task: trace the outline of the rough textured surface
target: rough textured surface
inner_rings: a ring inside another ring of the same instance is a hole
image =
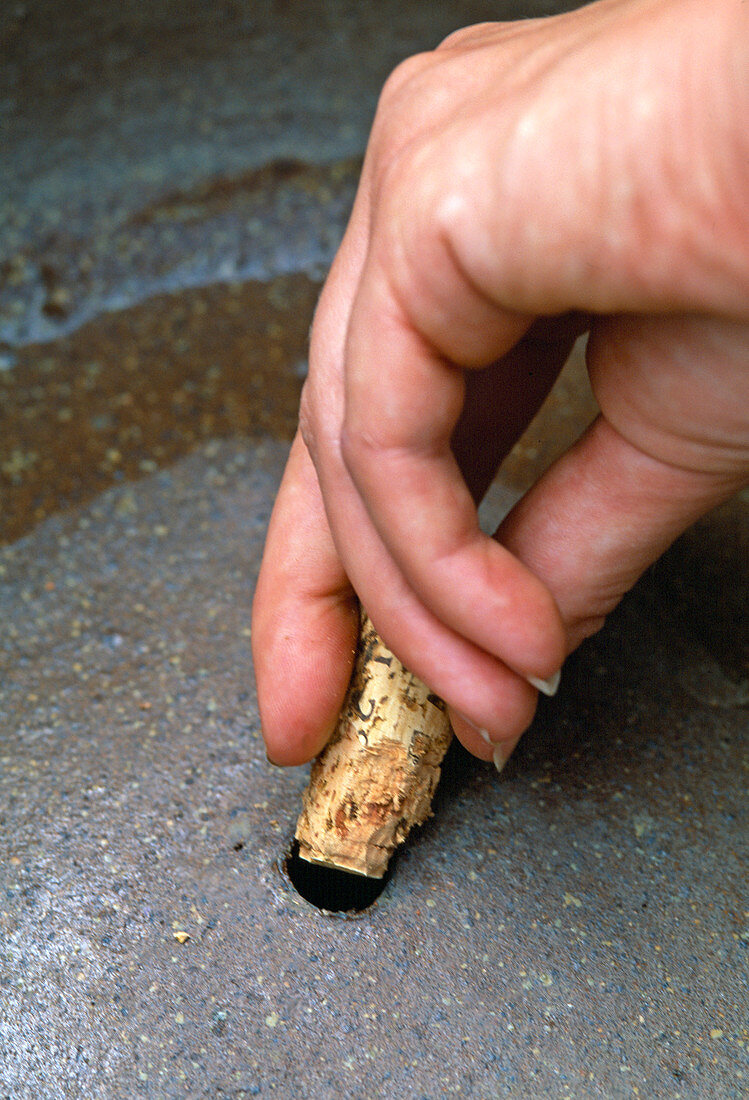
[[[104,307],[118,308],[157,291],[216,279],[249,278],[316,267],[329,261],[339,236],[345,204],[348,157],[360,157],[382,84],[393,67],[407,55],[433,46],[457,27],[482,20],[546,14],[576,4],[549,0],[436,0],[428,4],[383,0],[376,4],[326,0],[223,0],[207,5],[159,0],[120,0],[114,5],[95,0],[15,0],[0,5],[0,260],[0,338],[8,364],[17,345],[59,334]],[[295,179],[269,202],[263,198],[270,177],[290,164],[305,165],[314,186],[318,166],[340,164],[343,175],[327,173],[332,189],[325,218],[315,217],[316,203],[301,205]],[[262,225],[270,215],[280,229],[269,242]]]
[[[102,1098],[386,1097],[742,1097],[747,1093],[749,894],[746,881],[749,502],[737,498],[685,536],[566,667],[559,697],[543,702],[533,729],[502,778],[455,747],[448,755],[433,817],[409,843],[376,907],[355,922],[326,918],[300,899],[281,872],[308,771],[271,769],[260,740],[250,658],[249,607],[263,536],[290,431],[319,266],[333,247],[379,83],[395,60],[470,19],[547,10],[555,5],[279,3],[189,5],[40,1],[0,6],[0,98],[3,387],[0,469],[5,546],[0,552],[0,1097],[14,1100]],[[504,506],[591,415],[578,357],[492,491],[488,512]],[[254,272],[220,233],[249,241],[258,209],[269,213]],[[103,302],[127,308],[100,316]]]
[[[257,725],[249,651],[249,603],[263,532],[285,448],[226,443],[205,446],[167,471],[108,493],[87,509],[52,519],[2,553],[1,563],[0,940],[0,1079],[8,1096],[352,1096],[538,1096],[742,1096],[746,1083],[746,713],[717,654],[735,651],[741,601],[746,599],[746,531],[732,508],[699,527],[639,587],[600,635],[569,662],[561,695],[544,706],[520,756],[504,778],[456,751],[448,762],[434,817],[398,861],[393,882],[372,911],[357,922],[326,919],[299,899],[278,870],[295,824],[307,770],[277,771],[267,765]]]
[[[295,834],[301,858],[374,878],[383,878],[393,852],[406,838],[413,827],[425,823],[440,776],[441,765],[453,735],[443,702],[421,681],[407,671],[379,637],[367,615],[362,615],[361,633],[351,681],[336,730],[313,765]]]
[[[31,344],[21,350],[14,370],[0,373],[0,542],[17,538],[45,516],[93,497],[111,484],[142,476],[190,451],[199,441],[219,436],[267,434],[289,440],[295,429],[301,385],[306,372],[307,334],[320,283],[301,274],[189,290],[156,297],[122,311],[102,315],[71,334],[48,344]]]

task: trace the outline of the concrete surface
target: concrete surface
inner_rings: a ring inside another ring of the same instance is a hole
[[[399,860],[394,879],[374,909],[357,921],[327,919],[299,899],[278,869],[294,826],[305,769],[283,772],[268,767],[259,735],[250,666],[248,608],[261,542],[284,447],[228,443],[206,445],[168,470],[108,493],[84,510],[51,519],[2,555],[1,941],[2,1081],[8,1096],[419,1096],[645,1096],[742,1096],[746,1090],[746,1013],[745,708],[699,636],[699,607],[718,598],[700,568],[715,527],[695,533],[636,591],[599,637],[570,662],[560,698],[544,708],[523,752],[506,779],[456,752],[447,771],[435,818]],[[723,584],[741,564],[725,547],[713,582]],[[716,647],[736,639],[729,599]]]
[[[328,918],[299,898],[282,870],[307,772],[269,767],[259,733],[250,656],[249,607],[267,519],[287,448],[304,364],[304,339],[321,272],[340,231],[378,81],[397,58],[488,12],[488,5],[227,4],[217,7],[46,2],[4,7],[3,176],[5,368],[0,389],[0,769],[0,1098],[47,1098],[444,1097],[741,1097],[747,1094],[749,894],[746,862],[749,542],[746,496],[732,501],[684,536],[566,667],[560,696],[548,702],[503,778],[457,749],[451,753],[432,820],[407,847],[382,898],[357,919]],[[501,509],[592,414],[578,355],[491,494]],[[49,233],[48,211],[63,211],[66,238]],[[251,247],[247,227],[267,211],[266,230]],[[236,231],[243,255],[220,236]]]
[[[320,266],[330,260],[344,216],[334,194],[327,198],[325,224],[314,218],[315,201],[304,204],[304,219],[293,186],[259,202],[266,175],[278,164],[332,165],[362,153],[381,85],[398,60],[433,45],[458,27],[483,20],[545,14],[577,5],[556,0],[433,0],[428,4],[398,0],[355,3],[345,0],[217,0],[210,4],[164,0],[77,0],[6,0],[0,7],[0,263],[7,265],[0,280],[0,336],[8,364],[18,343],[50,338],[106,306],[122,307],[160,289]],[[267,237],[260,226],[268,217],[286,220],[286,231]],[[205,225],[196,243],[196,224]]]

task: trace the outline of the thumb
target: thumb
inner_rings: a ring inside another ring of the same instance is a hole
[[[603,417],[599,417],[581,438],[549,470],[509,514],[495,536],[545,582],[556,599],[567,633],[568,653],[602,626],[607,615],[644,572],[686,528],[740,487],[738,478],[676,467],[648,455],[623,438]]]

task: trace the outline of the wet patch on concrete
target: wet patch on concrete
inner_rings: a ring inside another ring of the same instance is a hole
[[[93,235],[81,236],[87,228],[63,221],[47,233],[40,247],[29,241],[0,263],[0,344],[9,363],[22,368],[29,357],[18,350],[31,343],[57,339],[106,310],[121,310],[156,295],[209,284],[269,280],[278,275],[302,272],[318,280],[333,258],[347,222],[361,166],[360,158],[354,158],[319,167],[290,160],[278,161],[233,177],[217,177],[186,190],[171,189],[130,215],[105,218]]]
[[[306,373],[308,333],[322,281],[299,272],[263,281],[232,282],[156,296],[128,309],[105,313],[68,335],[44,344],[33,344],[19,350],[15,368],[0,373],[0,543],[15,540],[51,513],[87,501],[112,484],[141,477],[189,452],[199,441],[214,437],[257,436],[290,439],[295,429],[302,383]],[[504,463],[501,477],[491,489],[482,513],[492,531],[506,509],[580,433],[597,412],[584,365],[584,345],[580,341],[541,410]]]
[[[426,6],[386,0],[374,5],[321,0],[313,6],[301,0],[270,3],[224,0],[218,7],[176,6],[169,0],[121,0],[116,6],[93,0],[34,0],[0,5],[0,138],[3,150],[3,185],[0,191],[0,371],[22,343],[49,339],[102,306],[122,308],[149,294],[224,278],[265,277],[329,262],[344,213],[334,211],[336,195],[346,202],[366,139],[382,84],[400,59],[436,44],[460,25],[517,15],[517,0],[458,0]],[[292,164],[308,183],[323,182],[331,198],[324,216],[313,198],[300,218]],[[542,14],[563,6],[553,0],[526,0],[522,14]],[[197,249],[194,215],[199,210],[207,231]],[[269,232],[276,217],[289,223],[279,236]],[[228,225],[230,207],[239,215]]]
[[[52,512],[89,500],[109,485],[143,476],[187,453],[200,441],[211,437],[265,435],[290,440],[295,427],[301,386],[306,370],[308,332],[320,284],[300,273],[272,279],[195,289],[156,297],[122,312],[105,314],[57,342],[23,348],[14,370],[0,373],[0,542],[14,540]]]

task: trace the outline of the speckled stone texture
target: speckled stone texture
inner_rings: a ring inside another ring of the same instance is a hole
[[[279,771],[267,765],[258,728],[249,649],[249,604],[264,528],[285,451],[281,445],[209,444],[168,471],[105,494],[89,508],[50,520],[1,554],[0,820],[0,1080],[8,1097],[324,1096],[736,1096],[746,1095],[746,813],[745,698],[706,646],[734,645],[740,604],[719,591],[746,559],[732,508],[700,526],[644,581],[598,637],[569,663],[560,697],[544,705],[525,747],[505,778],[456,751],[449,762],[434,818],[399,860],[394,879],[373,910],[355,921],[326,918],[298,898],[278,868],[298,815],[305,770]],[[707,603],[723,613],[710,641],[699,619]]]
[[[747,821],[749,499],[738,497],[685,535],[566,666],[559,696],[542,702],[534,727],[502,777],[455,747],[448,758],[433,817],[398,858],[392,880],[375,906],[355,920],[326,917],[299,897],[282,872],[308,769],[278,770],[267,763],[260,735],[250,655],[250,603],[266,525],[287,448],[316,284],[342,225],[377,88],[394,61],[472,19],[553,10],[555,4],[227,3],[205,6],[38,2],[0,6],[2,158],[0,412],[0,551],[0,1100],[303,1098],[314,1100],[467,1097],[738,1098],[749,1091]],[[578,354],[490,494],[489,511],[503,508],[593,413]],[[257,210],[268,212],[267,234],[257,241]]]

